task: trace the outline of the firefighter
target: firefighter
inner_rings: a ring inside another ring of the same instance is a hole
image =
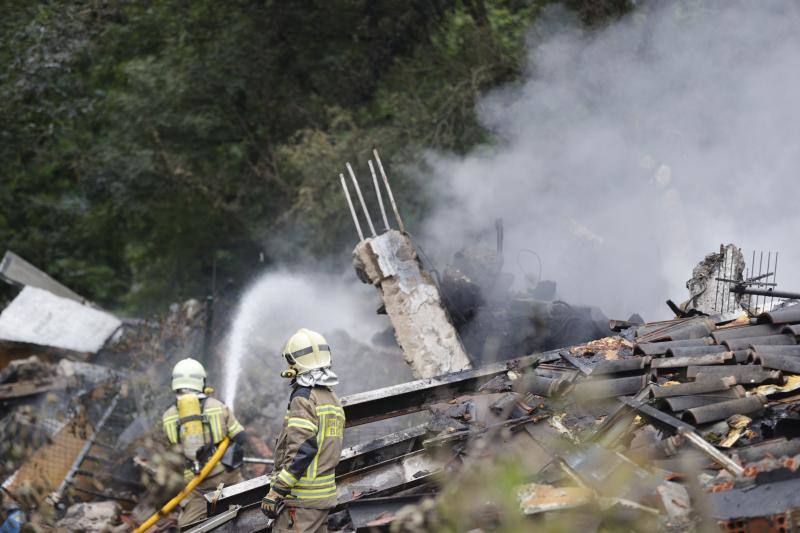
[[[275,519],[273,532],[327,532],[328,511],[337,503],[335,473],[341,454],[345,421],[344,413],[339,400],[331,389],[339,382],[331,367],[330,347],[322,335],[307,329],[300,329],[287,342],[282,353],[289,366],[280,376],[291,380],[291,391],[282,430],[276,444],[275,465],[269,492],[262,500],[261,508],[265,515]]]
[[[177,526],[183,527],[206,517],[206,502],[202,494],[216,489],[220,482],[229,485],[243,481],[240,470],[243,459],[244,428],[225,404],[209,395],[214,390],[206,387],[206,373],[202,364],[195,359],[187,358],[178,362],[173,368],[171,386],[176,395],[176,402],[162,416],[164,430],[171,445],[179,449],[186,461],[184,476],[187,483],[200,471],[216,449],[216,445],[227,436],[232,440],[220,461],[203,481],[180,503],[181,510]]]

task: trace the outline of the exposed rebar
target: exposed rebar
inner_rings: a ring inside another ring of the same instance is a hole
[[[405,233],[405,227],[400,216],[388,179],[380,158],[378,154],[377,149],[373,149],[373,153],[384,183],[396,220],[401,231]]]
[[[377,236],[375,229],[368,210],[362,194],[361,190],[353,170],[349,162],[347,162],[346,166],[351,178],[358,197],[361,206],[363,210],[371,232],[373,237]]]
[[[387,216],[383,202],[382,196],[374,167],[372,160],[368,160],[368,165],[372,176],[373,182],[374,187],[376,192],[377,198],[381,213],[384,224],[384,228],[387,232],[390,228]]]
[[[354,208],[346,182],[344,176],[341,172],[339,175],[346,199],[359,237],[359,242],[363,241],[364,239],[363,233]]]

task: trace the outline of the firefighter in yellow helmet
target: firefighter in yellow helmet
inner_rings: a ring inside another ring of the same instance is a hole
[[[290,367],[280,375],[292,380],[288,408],[282,430],[276,444],[275,465],[269,492],[262,500],[261,509],[268,517],[275,518],[273,532],[327,532],[328,511],[337,503],[335,473],[341,454],[345,421],[344,413],[339,400],[332,390],[339,380],[331,369],[330,347],[322,335],[307,329],[300,329],[287,341],[282,354]]]
[[[187,482],[199,472],[216,449],[216,445],[227,436],[232,441],[221,460],[204,480],[180,503],[181,511],[178,522],[180,528],[206,517],[206,502],[202,494],[216,489],[219,483],[234,484],[243,480],[240,470],[243,459],[244,428],[225,404],[207,395],[213,389],[206,389],[206,373],[202,364],[195,359],[187,358],[178,362],[173,369],[171,386],[176,395],[175,404],[169,407],[162,417],[165,434],[170,443],[181,452],[186,461],[184,477]]]

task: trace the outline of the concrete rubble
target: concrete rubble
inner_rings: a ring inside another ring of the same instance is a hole
[[[364,240],[354,250],[354,266],[361,280],[376,285],[380,292],[386,312],[390,318],[398,343],[416,378],[425,378],[471,368],[471,364],[458,335],[447,314],[439,289],[431,276],[422,266],[415,249],[408,235],[395,230],[389,230],[379,236]]]
[[[635,316],[625,320],[608,320],[596,309],[557,302],[554,286],[540,281],[526,293],[513,293],[495,253],[461,253],[441,280],[422,262],[410,237],[403,231],[390,230],[361,240],[353,254],[358,276],[378,290],[404,356],[418,380],[345,396],[342,400],[350,434],[381,436],[353,440],[337,468],[338,504],[328,519],[331,531],[533,530],[788,531],[800,529],[800,304],[789,299],[757,305],[728,286],[748,282],[741,251],[731,244],[705,258],[693,273],[688,303],[674,307],[675,319],[648,323]],[[0,369],[0,435],[3,445],[2,520],[20,519],[34,530],[126,531],[141,521],[182,487],[181,460],[166,449],[160,434],[160,408],[170,401],[164,377],[179,354],[200,351],[205,337],[202,305],[189,301],[158,321],[120,321],[119,332],[106,338],[98,349],[81,354],[53,342],[15,346],[12,360]],[[207,495],[209,519],[194,525],[198,531],[264,531],[270,526],[257,504],[269,488],[269,474],[260,463],[247,470],[247,480]],[[263,458],[271,454],[265,435],[267,422],[245,410],[251,451]],[[503,329],[501,317],[512,310],[529,326],[516,336]],[[401,419],[388,431],[358,431]],[[175,526],[170,517],[155,526],[160,531]]]

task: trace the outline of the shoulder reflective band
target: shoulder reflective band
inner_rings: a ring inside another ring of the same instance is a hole
[[[316,433],[318,429],[317,425],[312,422],[300,417],[290,417],[287,424],[287,428],[295,427],[298,428],[307,429],[314,433]]]

